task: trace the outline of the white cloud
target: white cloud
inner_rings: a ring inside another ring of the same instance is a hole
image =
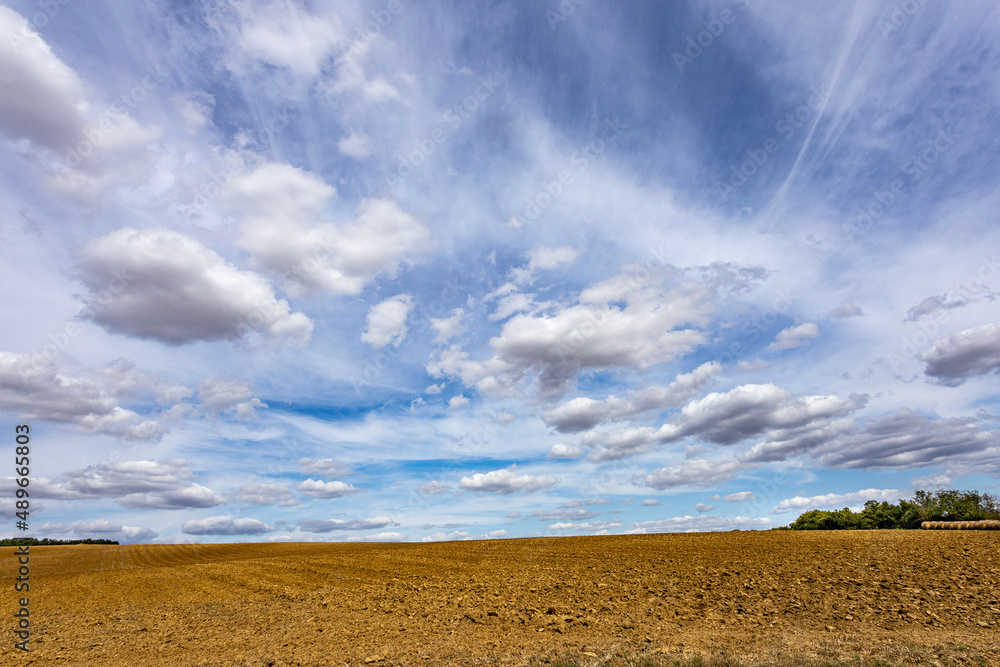
[[[190,91],[174,94],[171,99],[181,116],[188,130],[193,132],[205,127],[211,123],[212,111],[216,101],[212,95],[199,91]]]
[[[124,507],[134,509],[181,509],[213,507],[225,503],[224,499],[207,487],[194,483],[190,483],[179,488],[160,491],[129,494],[115,500]]]
[[[635,368],[644,369],[687,353],[707,340],[705,334],[697,328],[707,324],[709,315],[716,307],[711,303],[712,291],[695,282],[684,282],[669,289],[664,288],[663,282],[676,275],[673,271],[652,271],[642,266],[626,266],[624,272],[610,279],[592,285],[580,293],[573,304],[555,308],[552,314],[516,315],[505,323],[500,334],[489,342],[495,356],[486,362],[470,362],[463,351],[453,348],[439,354],[439,360],[428,365],[428,372],[435,376],[447,374],[459,376],[465,384],[486,391],[510,386],[532,371],[538,371],[537,387],[540,395],[556,397],[564,393],[583,369]]]
[[[389,298],[372,307],[367,316],[367,327],[361,336],[361,340],[375,347],[383,347],[391,343],[398,347],[407,333],[406,319],[414,306],[412,297],[408,294],[401,294]]]
[[[993,448],[1000,448],[1000,430],[984,431],[975,418],[957,418],[932,420],[906,409],[902,409],[893,414],[870,421],[860,428],[829,439],[817,453],[819,463],[825,467],[860,469],[895,468],[904,469],[952,460],[960,461],[969,455],[985,452]]]
[[[372,534],[363,538],[351,537],[347,538],[347,541],[358,541],[381,542],[399,542],[405,540],[405,535],[399,532],[393,531],[383,531],[381,532]]]
[[[658,506],[662,504],[660,500],[654,499],[644,499],[641,503],[642,506]]]
[[[844,301],[841,305],[827,313],[827,317],[839,319],[864,315],[863,311],[860,308],[849,301]]]
[[[258,535],[273,531],[274,527],[270,526],[259,520],[250,518],[243,518],[233,519],[229,516],[217,516],[201,519],[186,520],[181,526],[182,533],[194,535]]]
[[[461,394],[454,396],[449,400],[448,404],[451,409],[458,409],[465,406],[469,404],[470,399]]]
[[[545,511],[535,511],[527,515],[540,521],[580,521],[589,519],[598,516],[598,512],[581,508],[560,508],[560,509]]]
[[[115,540],[124,543],[132,543],[148,541],[159,536],[158,532],[151,529],[134,526],[128,526],[115,522],[100,519],[85,521],[76,521],[70,524],[45,523],[38,527],[40,535],[59,535],[68,536],[72,535],[82,539],[90,538]]]
[[[269,407],[259,399],[253,396],[253,389],[250,385],[240,381],[228,381],[217,378],[211,378],[201,382],[199,386],[199,398],[201,402],[201,406],[206,412],[215,415],[226,412],[231,412],[241,419],[249,419],[254,420],[258,419],[257,409]]]
[[[432,395],[437,395],[441,393],[444,387],[444,384],[432,384],[425,388],[425,393]]]
[[[535,274],[540,270],[550,270],[555,269],[563,265],[570,264],[576,260],[580,253],[578,249],[570,247],[558,247],[552,248],[541,246],[536,246],[526,254],[529,260],[526,266],[511,270],[511,276],[513,283],[518,285],[529,284],[535,280]]]
[[[389,100],[402,98],[398,89],[383,77],[379,76],[369,78],[365,71],[365,61],[369,51],[378,40],[374,38],[363,43],[355,42],[349,50],[341,55],[336,61],[337,75],[336,81],[328,89],[329,94],[342,95],[354,93],[360,93],[361,100],[367,103],[385,102]]]
[[[326,533],[344,530],[368,530],[397,525],[390,517],[378,516],[373,518],[348,520],[333,519],[299,520],[296,524],[300,531],[315,533]]]
[[[0,72],[0,129],[13,138],[26,138],[39,145],[59,152],[82,139],[89,105],[84,96],[84,85],[76,73],[58,58],[25,18],[10,8],[0,6]]]
[[[547,456],[550,459],[576,459],[582,457],[585,453],[583,449],[570,443],[557,443],[552,446]]]
[[[339,476],[349,471],[344,465],[329,458],[320,459],[306,458],[302,458],[297,461],[302,473],[308,475],[318,475],[324,477]]]
[[[434,343],[445,343],[453,337],[464,332],[466,327],[462,322],[466,312],[461,308],[456,308],[448,318],[434,319],[430,319],[430,324],[437,332],[433,340]]]
[[[590,532],[595,531],[606,531],[610,529],[620,528],[623,524],[617,520],[611,521],[585,522],[573,523],[575,522],[562,522],[550,524],[548,530],[565,530],[586,531]]]
[[[511,465],[510,467],[485,473],[478,473],[468,477],[462,477],[460,481],[460,487],[467,490],[500,494],[510,494],[520,491],[533,492],[554,486],[558,480],[549,476],[538,476],[526,474],[518,475],[515,471],[516,465]]]
[[[356,295],[379,276],[395,277],[411,256],[430,249],[430,233],[427,227],[405,212],[393,201],[386,199],[365,199],[358,205],[356,219],[342,224],[324,223],[319,220],[335,195],[334,189],[317,176],[286,164],[267,163],[246,174],[233,178],[225,197],[228,206],[242,216],[241,235],[237,243],[251,253],[251,266],[281,277],[283,289],[293,296],[301,296],[315,289],[339,295]]]
[[[417,492],[421,494],[430,495],[436,495],[445,493],[452,488],[437,481],[429,481],[422,484],[417,487]]]
[[[737,369],[741,372],[750,372],[766,368],[771,364],[760,359],[756,359],[754,360],[740,360],[737,364]]]
[[[351,132],[349,135],[341,139],[337,145],[340,152],[351,157],[358,159],[364,159],[368,157],[372,154],[372,148],[370,138],[362,132]]]
[[[532,249],[528,254],[530,270],[551,270],[566,264],[570,264],[576,260],[580,253],[578,249],[570,247],[561,247],[551,248],[538,246]]]
[[[165,509],[204,508],[223,504],[225,499],[203,486],[190,481],[193,473],[186,460],[135,460],[93,465],[85,469],[65,473],[65,482],[56,482],[43,478],[32,479],[32,487],[37,497],[67,500],[76,500],[109,498],[126,508]]]
[[[680,487],[707,487],[724,483],[735,477],[743,466],[737,461],[690,460],[676,466],[669,466],[660,468],[647,475],[640,476],[636,481],[658,490],[662,490]]]
[[[709,512],[717,508],[713,505],[701,503],[697,503],[695,507],[696,511],[700,513],[704,513]]]
[[[774,527],[771,519],[766,517],[760,518],[738,516],[731,518],[720,517],[708,515],[700,516],[685,516],[653,521],[637,522],[633,523],[633,529],[625,532],[629,534],[637,534],[671,532],[704,532],[725,531],[737,529],[744,530],[765,530]]]
[[[818,327],[815,323],[806,323],[801,325],[790,327],[779,332],[774,341],[767,349],[776,351],[796,348],[806,345],[813,339],[817,338],[820,334]]]
[[[739,492],[726,495],[722,497],[723,500],[729,502],[742,502],[753,501],[757,499],[757,497],[752,491],[746,491],[744,492]]]
[[[659,428],[643,427],[588,432],[584,437],[583,445],[594,448],[588,458],[595,461],[610,460],[648,452],[657,444],[668,443],[695,436],[717,444],[730,445],[765,435],[767,440],[751,451],[746,460],[770,460],[818,446],[825,429],[834,428],[836,418],[844,416],[864,405],[866,397],[853,395],[849,401],[830,395],[796,396],[773,384],[748,384],[739,386],[725,393],[714,392],[688,404],[668,423]]]
[[[848,414],[864,404],[861,397],[848,401],[832,395],[794,395],[773,384],[748,384],[738,386],[726,393],[712,393],[683,407],[676,422],[665,426],[660,434],[664,441],[672,441],[696,434],[700,437],[718,444],[729,445],[762,435],[769,431],[780,431],[772,436],[776,438],[796,429],[813,428],[830,419]]]
[[[909,492],[893,489],[881,489],[872,488],[845,494],[837,494],[833,493],[809,497],[799,496],[781,501],[773,508],[773,513],[781,513],[798,510],[824,509],[862,506],[867,500],[874,500],[880,502],[895,502],[900,499],[909,497]]]
[[[238,503],[259,506],[275,505],[280,507],[291,506],[298,504],[290,490],[282,486],[274,484],[251,484],[237,487],[230,496]]]
[[[339,481],[335,481],[325,482],[321,480],[314,480],[310,478],[300,483],[297,488],[306,495],[311,497],[328,499],[333,498],[339,498],[359,492],[361,490],[349,484]]]
[[[992,323],[963,331],[952,336],[935,341],[932,348],[919,357],[926,363],[925,374],[944,386],[959,386],[971,377],[1000,372],[1000,326]]]
[[[299,345],[309,340],[314,324],[303,313],[291,313],[287,301],[277,299],[272,288],[257,274],[236,269],[217,254],[187,236],[164,229],[137,230],[125,228],[90,242],[81,250],[78,268],[81,279],[91,292],[85,299],[85,315],[112,331],[142,338],[150,338],[175,345],[201,340],[234,339],[255,331],[272,340],[286,339]]]
[[[659,410],[680,405],[698,394],[704,386],[722,370],[721,364],[713,361],[704,363],[690,373],[680,375],[667,387],[654,386],[631,392],[624,398],[613,396],[600,400],[583,397],[576,398],[544,413],[541,417],[545,423],[561,432],[574,432],[588,429],[603,421],[638,415],[648,411]]]
[[[424,542],[447,541],[465,540],[471,538],[470,532],[462,531],[454,531],[449,533],[439,532],[426,536],[421,540]]]
[[[314,77],[319,73],[325,61],[336,47],[346,41],[347,34],[338,15],[331,11],[321,16],[309,13],[298,3],[291,0],[275,0],[266,4],[258,5],[252,9],[250,5],[240,5],[242,17],[240,45],[247,53],[269,64],[288,68],[299,76]]]
[[[80,432],[109,434],[126,441],[145,441],[158,442],[167,430],[158,420],[147,418],[118,404],[122,399],[129,397],[137,398],[144,390],[153,390],[157,387],[149,378],[141,377],[128,368],[113,364],[105,368],[88,372],[68,370],[41,353],[23,355],[0,351],[0,408],[18,412],[25,419],[39,419],[73,424]]]

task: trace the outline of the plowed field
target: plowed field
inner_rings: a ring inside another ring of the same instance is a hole
[[[31,653],[14,650],[16,560],[13,547],[0,549],[3,582],[0,663],[48,665],[172,665],[522,664],[560,658],[584,665],[602,664],[615,655],[688,658],[728,655],[743,664],[822,664],[835,659],[855,662],[881,657],[893,664],[1000,664],[1000,531],[924,531],[789,532],[782,531],[536,539],[418,544],[273,544],[31,547]]]

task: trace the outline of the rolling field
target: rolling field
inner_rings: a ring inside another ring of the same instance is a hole
[[[419,544],[283,544],[76,546],[31,547],[31,653],[13,650],[15,548],[1,548],[3,638],[0,663],[46,665],[157,665],[528,664],[559,660],[577,664],[625,664],[619,656],[650,658],[649,664],[670,664],[668,659],[730,658],[742,665],[769,664],[935,664],[1000,664],[1000,531],[876,531],[800,532],[785,531],[558,538]]]

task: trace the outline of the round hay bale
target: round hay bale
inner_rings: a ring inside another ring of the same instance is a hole
[[[932,529],[931,522],[927,521],[923,521],[921,524],[920,528],[923,530]]]

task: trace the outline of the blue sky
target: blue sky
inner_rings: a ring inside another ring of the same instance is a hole
[[[12,444],[16,424],[31,424],[32,533],[56,538],[103,537],[126,542],[420,540],[764,528],[787,524],[803,511],[909,497],[915,489],[975,488],[996,493],[1000,474],[998,186],[1000,10],[993,3],[857,2],[798,9],[779,2],[439,2],[148,1],[89,3],[22,1],[0,5],[0,296],[6,324],[0,331],[0,420]],[[13,514],[13,468],[0,481],[3,508]]]

